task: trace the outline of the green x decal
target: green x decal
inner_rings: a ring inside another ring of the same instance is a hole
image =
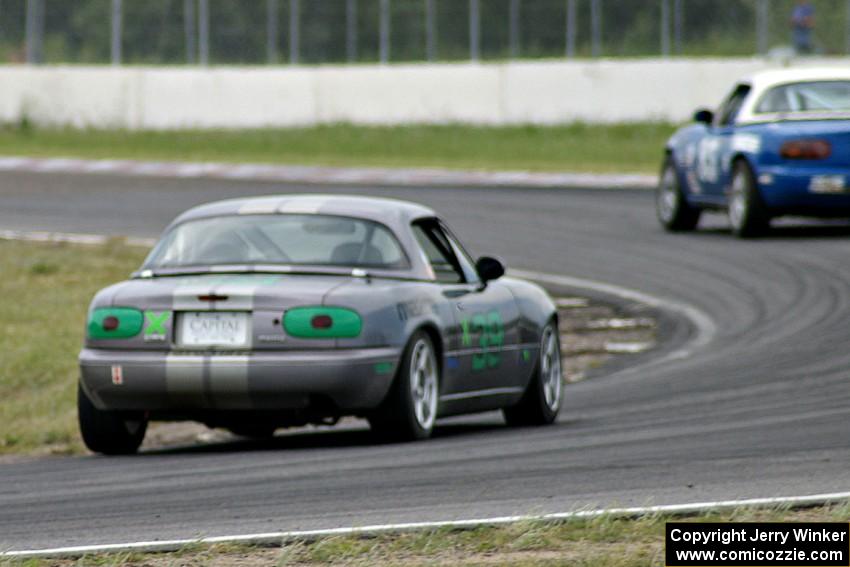
[[[170,311],[166,311],[158,313],[150,311],[145,311],[145,317],[148,323],[145,331],[145,335],[165,335],[167,332],[164,326],[170,315]]]

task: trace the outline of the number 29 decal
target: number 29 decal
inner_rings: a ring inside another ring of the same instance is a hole
[[[462,346],[467,347],[477,346],[480,350],[472,354],[472,371],[482,371],[489,368],[497,368],[501,363],[501,348],[504,343],[504,326],[501,315],[498,311],[494,310],[488,312],[475,314],[460,321],[462,333]],[[472,344],[477,341],[477,345]]]

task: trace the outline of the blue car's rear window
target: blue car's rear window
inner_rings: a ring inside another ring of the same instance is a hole
[[[770,113],[841,112],[850,112],[850,81],[818,81],[816,82],[801,82],[779,85],[768,90],[757,104],[755,112],[762,114]]]

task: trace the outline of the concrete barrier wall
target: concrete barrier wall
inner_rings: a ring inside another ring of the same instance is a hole
[[[496,125],[513,124],[556,124],[580,121],[599,123],[665,120],[677,122],[687,119],[698,106],[714,107],[737,78],[760,70],[780,66],[778,62],[761,59],[678,59],[670,60],[641,60],[555,61],[478,64],[226,68],[0,67],[0,121],[13,124],[25,118],[39,125],[131,129],[230,128],[286,127],[342,122],[360,124],[465,123]],[[847,66],[848,59],[801,60],[790,64]]]

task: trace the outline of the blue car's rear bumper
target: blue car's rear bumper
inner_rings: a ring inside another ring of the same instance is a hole
[[[802,168],[780,165],[778,166],[762,166],[758,171],[757,177],[763,200],[773,214],[792,214],[822,216],[850,216],[850,168]]]

